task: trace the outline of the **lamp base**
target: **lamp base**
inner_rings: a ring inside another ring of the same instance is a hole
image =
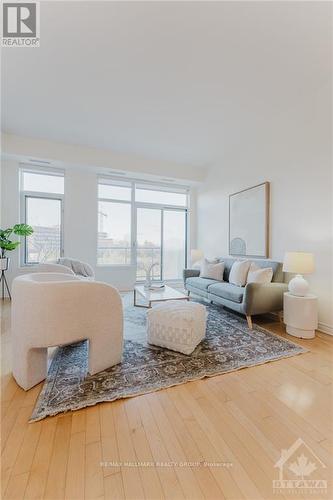
[[[291,279],[288,286],[289,292],[293,295],[303,297],[307,295],[309,290],[309,286],[308,282],[304,279],[302,275],[297,275],[292,279]]]

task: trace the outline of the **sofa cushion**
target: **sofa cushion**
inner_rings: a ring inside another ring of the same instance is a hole
[[[216,263],[212,263],[210,262],[206,259],[204,259],[202,263],[200,274],[200,277],[205,278],[212,279],[220,281],[223,281],[224,266],[223,262]]]
[[[273,269],[268,267],[266,268],[260,268],[256,263],[252,262],[250,266],[247,278],[247,283],[255,283],[268,284],[272,281],[273,273]]]
[[[212,279],[197,277],[191,277],[186,280],[186,286],[189,286],[200,289],[200,290],[207,291],[209,285],[211,285],[215,283],[217,283],[217,281]]]
[[[273,270],[273,275],[272,282],[283,282],[283,278],[282,263],[266,259],[251,259],[250,258],[251,262],[255,262],[260,268],[264,268],[271,267]],[[219,261],[223,261],[225,263],[225,267],[223,281],[228,282],[229,280],[229,276],[231,268],[234,262],[239,259],[227,257],[219,257]],[[246,259],[249,260],[249,258]]]
[[[230,283],[241,287],[245,286],[247,277],[251,262],[247,260],[241,260],[239,261],[235,261],[233,264],[229,274],[229,281]]]
[[[229,283],[214,283],[209,286],[208,291],[210,293],[234,302],[240,303],[242,302],[245,288],[240,287]]]

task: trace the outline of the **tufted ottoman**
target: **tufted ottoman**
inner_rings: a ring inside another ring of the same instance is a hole
[[[147,337],[148,343],[163,347],[189,355],[193,352],[196,347],[205,336],[207,311],[204,305],[192,302],[188,302],[180,301],[168,301],[159,305],[155,306],[147,312]]]

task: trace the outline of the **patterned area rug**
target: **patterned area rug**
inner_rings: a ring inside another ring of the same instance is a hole
[[[214,305],[207,305],[208,315],[206,337],[190,356],[165,349],[148,345],[145,337],[146,310],[133,307],[128,295],[125,299],[125,333],[123,363],[92,376],[87,374],[88,342],[84,341],[57,349],[49,369],[48,375],[38,399],[30,421],[36,421],[63,411],[74,410],[104,402],[142,394],[199,379],[229,372],[306,352],[304,348],[271,333],[254,324],[254,330],[249,330],[245,319]]]

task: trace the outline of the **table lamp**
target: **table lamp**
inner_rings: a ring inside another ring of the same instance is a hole
[[[191,265],[192,265],[199,262],[203,257],[204,255],[203,251],[199,249],[192,249],[190,253],[191,259]]]
[[[305,296],[308,294],[309,286],[308,282],[303,278],[302,274],[310,274],[314,272],[314,258],[312,253],[296,252],[287,252],[284,257],[283,268],[283,272],[294,273],[297,275],[292,279],[290,281],[288,287],[289,291],[292,295],[301,296]]]

